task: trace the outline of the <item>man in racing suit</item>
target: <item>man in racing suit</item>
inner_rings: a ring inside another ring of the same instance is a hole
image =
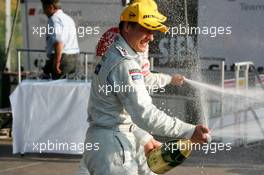
[[[96,67],[93,77],[88,111],[90,127],[87,132],[85,143],[99,143],[99,150],[85,150],[83,160],[91,174],[150,174],[150,169],[141,170],[141,162],[145,159],[142,145],[144,145],[144,150],[146,154],[156,147],[160,146],[160,143],[155,140],[149,133],[176,138],[188,138],[195,142],[202,143],[206,141],[206,135],[209,131],[208,128],[199,125],[195,126],[183,122],[178,119],[167,116],[165,113],[157,109],[152,103],[151,99],[145,86],[141,67],[137,61],[139,57],[138,52],[144,52],[147,48],[149,42],[153,40],[153,30],[166,31],[166,27],[162,23],[165,17],[158,12],[156,8],[151,8],[147,1],[143,3],[135,3],[127,7],[123,12],[121,16],[120,35],[117,36],[116,40]]]

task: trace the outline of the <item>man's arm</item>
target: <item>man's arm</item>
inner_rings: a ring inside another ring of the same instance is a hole
[[[165,86],[171,82],[172,78],[171,76],[166,74],[160,73],[152,73],[150,70],[150,63],[147,57],[141,54],[140,55],[140,61],[143,77],[144,75],[144,81],[147,88],[157,88],[155,87],[161,88]]]
[[[61,70],[60,67],[61,63],[61,59],[63,51],[64,45],[62,42],[58,42],[58,41],[54,44],[55,56],[54,61],[55,59],[54,65],[54,69],[57,74],[61,74]]]
[[[170,83],[172,79],[173,78],[169,75],[161,73],[155,73],[149,72],[144,78],[145,84],[148,88],[148,86],[152,87],[157,86],[159,88],[165,87],[166,85],[170,84]]]
[[[159,73],[151,73],[151,72],[143,78],[145,78],[145,84],[148,86],[154,86],[154,85],[159,87],[160,88],[161,88],[169,84],[176,85],[174,86],[179,86],[183,84],[184,80],[184,76],[183,76],[179,74],[172,75],[172,76],[167,74]]]
[[[61,74],[61,70],[60,68],[62,55],[64,47],[63,34],[65,31],[64,32],[64,27],[62,23],[59,18],[55,17],[51,17],[50,21],[51,20],[49,25],[54,28],[54,32],[53,32],[51,37],[54,39],[54,44],[53,44],[55,55],[53,69],[57,74]]]
[[[123,105],[130,115],[134,123],[139,127],[154,134],[158,134],[162,136],[175,137],[191,138],[193,134],[195,126],[184,122],[176,118],[173,118],[167,115],[162,111],[158,110],[152,103],[152,100],[147,91],[144,84],[143,75],[138,74],[140,71],[140,67],[135,61],[131,60],[126,60],[120,64],[113,69],[109,76],[110,83],[113,82],[117,85],[129,87],[121,92],[117,93],[117,95]]]

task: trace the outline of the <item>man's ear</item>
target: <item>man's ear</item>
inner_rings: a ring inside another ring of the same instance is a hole
[[[130,24],[129,26],[127,21],[126,23],[125,21],[124,26],[124,32],[127,33],[128,33],[131,28]]]

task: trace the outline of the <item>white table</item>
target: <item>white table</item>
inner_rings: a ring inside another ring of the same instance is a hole
[[[88,125],[87,118],[87,109],[90,90],[90,83],[86,82],[68,82],[65,80],[59,80],[57,81],[25,81],[20,84],[11,95],[10,98],[12,108],[13,120],[13,153],[24,153],[28,152],[41,153],[56,153],[81,154],[83,150],[83,143]]]

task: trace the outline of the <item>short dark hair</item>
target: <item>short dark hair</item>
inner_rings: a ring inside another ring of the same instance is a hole
[[[43,6],[45,6],[52,5],[54,8],[59,9],[61,8],[60,1],[61,0],[41,0]]]
[[[139,24],[136,22],[129,22],[131,21],[127,22],[127,25],[131,26],[133,28],[137,26]],[[120,21],[119,26],[119,30],[122,31],[124,27],[124,25],[126,21]]]

